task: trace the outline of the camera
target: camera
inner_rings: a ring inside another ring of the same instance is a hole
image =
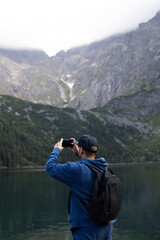
[[[63,147],[73,147],[73,143],[72,145],[73,141],[74,140],[68,139],[63,139],[62,146]]]

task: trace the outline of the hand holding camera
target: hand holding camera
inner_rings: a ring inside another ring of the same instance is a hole
[[[78,153],[78,146],[76,144],[76,140],[74,138],[66,139],[61,138],[61,140],[54,145],[54,148],[58,148],[62,150],[64,148],[69,148],[71,149],[73,153]]]
[[[77,154],[78,152],[79,147],[78,146],[76,140],[73,138],[69,138],[71,139],[63,139],[62,145],[63,147],[67,147],[71,149],[73,153]]]
[[[63,139],[62,137],[61,140],[54,145],[54,148],[59,148],[61,151],[63,149],[62,145]]]

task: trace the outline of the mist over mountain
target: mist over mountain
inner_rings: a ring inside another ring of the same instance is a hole
[[[18,98],[36,103],[40,103],[52,105],[58,107],[72,107],[78,110],[85,110],[97,107],[102,107],[115,97],[131,95],[145,89],[151,90],[160,87],[160,12],[158,12],[154,18],[145,23],[141,23],[137,29],[125,34],[116,35],[88,45],[71,49],[66,52],[62,50],[53,57],[49,57],[43,51],[37,50],[18,50],[0,49],[0,94],[4,94],[14,96]]]

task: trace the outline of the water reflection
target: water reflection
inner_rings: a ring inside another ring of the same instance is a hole
[[[68,187],[53,179],[48,176],[45,171],[37,172],[14,172],[0,171],[0,240],[36,240],[40,239],[67,240],[71,240],[71,234],[68,228],[67,215]],[[148,240],[156,240],[160,239],[160,230],[159,226],[160,220],[160,190],[159,186],[160,170],[160,165],[151,165],[147,166],[137,166],[113,167],[114,172],[121,177],[123,188],[123,197],[122,206],[118,220],[114,225],[113,240],[131,240],[135,239]]]
[[[160,239],[160,230],[159,226],[160,222],[160,190],[159,185],[160,169],[160,165],[138,166],[127,167],[116,169],[118,173],[121,177],[123,185],[123,198],[122,207],[119,218],[115,226],[118,231],[124,230],[123,231],[123,239],[128,239],[124,237],[124,236],[133,235],[133,239],[148,239],[152,240]]]
[[[66,208],[68,196],[68,190],[65,186],[58,182],[53,180],[44,172],[12,172],[10,173],[1,173],[0,190],[1,188],[0,205],[0,230],[1,234],[0,235],[6,238],[24,232],[28,232],[44,228],[48,228],[49,225],[54,227],[54,230],[59,228],[59,224],[61,227],[66,226],[67,213]]]

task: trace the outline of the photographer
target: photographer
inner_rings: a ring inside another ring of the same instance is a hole
[[[92,136],[88,135],[83,135],[78,142],[73,138],[69,139],[71,140],[70,147],[71,151],[77,155],[80,160],[75,162],[69,162],[62,164],[58,163],[58,157],[60,153],[63,149],[63,139],[62,139],[54,145],[54,148],[47,161],[46,166],[46,170],[50,176],[68,185],[71,190],[69,201],[68,222],[69,220],[70,229],[72,232],[73,240],[112,240],[112,221],[105,225],[100,224],[94,219],[91,216],[80,200],[81,198],[87,205],[91,199],[93,186],[95,179],[95,173],[86,165],[92,166],[97,169],[102,171],[106,169],[108,165],[104,158],[95,159],[98,148],[98,143],[96,138]]]

